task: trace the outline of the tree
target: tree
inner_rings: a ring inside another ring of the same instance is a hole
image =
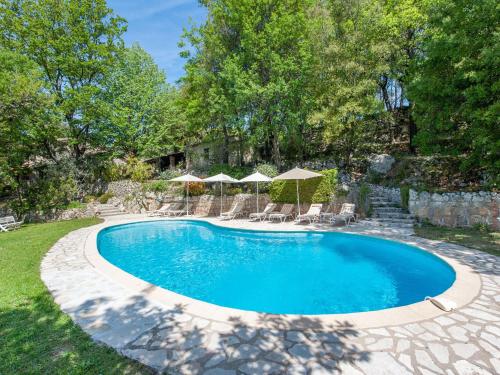
[[[312,64],[312,53],[307,35],[308,21],[308,10],[312,1],[304,0],[287,0],[276,2],[265,0],[217,0],[201,2],[208,8],[208,21],[200,27],[193,29],[185,36],[194,48],[194,54],[189,55],[184,82],[189,100],[186,105],[189,122],[209,134],[214,132],[222,136],[223,162],[227,162],[227,144],[231,135],[246,136],[264,158],[272,158],[277,165],[282,164],[282,151],[289,160],[302,159],[304,129],[312,101],[308,93]]]
[[[14,195],[19,205],[23,205],[25,181],[31,171],[30,163],[36,163],[37,159],[47,159],[55,162],[55,148],[57,137],[63,133],[60,124],[60,115],[55,106],[53,96],[47,92],[36,64],[23,56],[0,48],[0,137],[1,141],[0,154],[0,193]]]
[[[465,171],[480,170],[486,171],[498,182],[500,167],[500,128],[499,124],[500,102],[499,98],[500,88],[500,40],[498,3],[493,0],[479,0],[472,2],[464,0],[442,0],[429,5],[428,11],[429,23],[422,42],[422,52],[419,56],[413,81],[410,92],[410,98],[415,102],[415,115],[418,127],[417,144],[424,153],[436,153],[462,157],[462,167]]]
[[[105,132],[108,138],[106,145],[116,153],[136,155],[141,148],[141,143],[146,143],[150,141],[144,138],[155,137],[150,128],[159,117],[158,113],[169,109],[161,107],[173,105],[166,98],[170,96],[170,88],[165,80],[165,75],[154,62],[151,56],[135,43],[132,47],[126,49],[105,77],[103,97],[110,107],[108,127]],[[157,122],[156,126],[162,126]]]
[[[55,98],[56,104],[64,114],[64,119],[74,156],[78,159],[82,157],[89,146],[100,146],[104,141],[101,136],[100,128],[108,114],[108,108],[102,98],[103,80],[107,72],[113,65],[122,47],[121,35],[126,29],[124,19],[114,16],[112,10],[107,7],[105,0],[4,0],[0,5],[0,44],[11,50],[24,55],[35,62],[41,69],[48,88]]]
[[[312,124],[319,124],[323,129],[325,141],[337,161],[349,166],[352,157],[359,153],[360,146],[369,141],[368,133],[378,120],[383,118],[383,109],[381,101],[377,96],[379,78],[389,69],[385,56],[389,53],[388,44],[378,38],[383,11],[378,2],[370,0],[332,0],[328,4],[319,2],[314,12],[315,25],[310,38],[315,42],[315,95],[317,99],[316,110],[309,119]]]

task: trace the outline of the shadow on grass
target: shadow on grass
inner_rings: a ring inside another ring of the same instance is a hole
[[[0,374],[27,373],[66,374],[148,374],[153,373],[150,369],[136,362],[125,359],[119,355],[111,348],[101,345],[97,345],[55,305],[51,297],[46,291],[35,296],[18,300],[16,304],[8,308],[0,305]]]
[[[358,348],[354,342],[360,333],[348,323],[339,321],[331,325],[326,325],[313,317],[302,317],[289,321],[278,315],[259,314],[257,328],[249,324],[245,324],[239,317],[235,316],[225,323],[213,322],[186,314],[183,306],[178,305],[169,309],[152,304],[142,297],[137,295],[128,299],[126,304],[111,308],[107,300],[89,300],[84,303],[67,309],[75,318],[78,323],[96,339],[118,349],[121,353],[147,364],[157,371],[172,374],[199,374],[211,369],[215,373],[234,373],[257,374],[308,373],[313,370],[320,370],[331,373],[370,359],[370,354]]]

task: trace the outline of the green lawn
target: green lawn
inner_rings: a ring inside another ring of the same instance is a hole
[[[415,232],[417,236],[434,240],[440,240],[461,245],[480,250],[500,257],[500,232],[488,232],[473,228],[448,228],[426,224],[421,226],[422,227],[415,226]]]
[[[95,343],[58,308],[40,278],[39,272],[40,262],[43,256],[57,240],[69,232],[82,227],[96,224],[100,221],[96,219],[82,219],[44,224],[28,225],[17,231],[6,233],[0,233],[0,374],[28,373],[33,374],[138,374],[151,373],[147,368],[121,356],[111,349]]]

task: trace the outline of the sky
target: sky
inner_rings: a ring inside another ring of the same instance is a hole
[[[128,46],[137,41],[154,59],[157,65],[165,71],[168,82],[175,83],[183,74],[184,59],[179,56],[180,50],[177,45],[180,40],[184,27],[189,28],[190,20],[198,25],[204,20],[206,13],[205,9],[200,6],[197,0],[108,0],[108,6],[114,10],[116,14],[128,20],[128,29],[124,36],[125,43]]]

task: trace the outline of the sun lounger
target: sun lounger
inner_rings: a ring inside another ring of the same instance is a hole
[[[319,215],[320,221],[321,222],[330,222],[331,218],[334,216],[335,216],[334,208],[334,204],[329,204],[325,210]]]
[[[349,225],[351,220],[355,220],[355,204],[344,203],[341,208],[341,210],[339,214],[335,215],[330,219],[332,224],[334,224],[340,220],[344,221],[345,225]]]
[[[252,220],[265,220],[269,214],[273,212],[273,211],[276,207],[276,204],[274,203],[270,203],[268,204],[267,204],[263,211],[258,213],[252,213],[249,215],[249,219]]]
[[[318,221],[319,220],[319,216],[321,212],[322,206],[322,204],[312,204],[309,209],[307,213],[299,215],[295,218],[295,222],[299,223],[308,220],[310,224],[314,221]]]
[[[172,203],[169,209],[162,213],[162,216],[179,216],[183,214],[185,214],[186,210],[182,207],[182,203]]]
[[[170,203],[166,204],[165,204],[160,208],[156,210],[152,211],[148,213],[148,216],[152,217],[157,216],[161,216],[171,208],[172,204]]]
[[[242,209],[243,211],[244,203],[241,201],[237,201],[233,206],[230,211],[221,213],[219,217],[220,220],[231,220],[238,216],[242,214]]]
[[[16,221],[16,219],[12,216],[8,216],[6,217],[1,217],[0,220],[0,231],[2,232],[6,232],[10,230],[18,229],[23,223],[23,221]]]
[[[280,222],[286,221],[287,219],[292,217],[292,213],[294,208],[294,204],[284,204],[281,209],[282,210],[278,213],[270,213],[268,217],[270,221],[279,220],[280,220]]]

